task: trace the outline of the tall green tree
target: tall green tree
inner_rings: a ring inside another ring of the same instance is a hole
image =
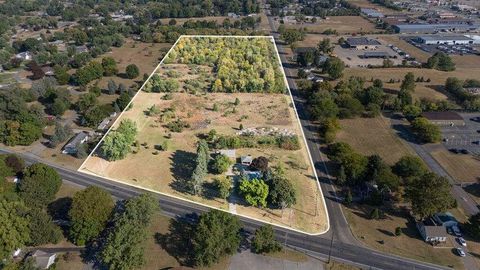
[[[426,166],[422,160],[419,157],[411,155],[406,155],[408,156],[404,156],[398,161],[397,161],[393,167],[393,172],[398,175],[405,178],[415,176],[419,176],[427,172],[428,170]]]
[[[430,172],[428,172],[411,180],[405,191],[405,196],[411,203],[413,213],[422,219],[429,217],[438,212],[443,212],[453,207],[455,203],[455,199],[451,196],[451,187],[447,179]]]
[[[266,225],[259,228],[255,231],[255,233],[254,237],[252,241],[252,248],[255,253],[268,253],[281,251],[282,247],[279,242],[275,239],[273,228],[271,225]]]
[[[116,130],[109,132],[105,138],[101,147],[102,155],[108,160],[112,161],[119,160],[125,158],[127,154],[131,151],[131,146],[135,140],[137,132],[136,125],[132,120],[128,119],[123,119]]]
[[[421,141],[425,143],[432,143],[439,142],[441,139],[441,134],[440,130],[438,126],[434,124],[429,122],[426,118],[422,117],[419,117],[412,121],[411,126],[412,129],[415,134],[419,139]]]
[[[116,75],[118,72],[118,70],[116,62],[112,57],[104,57],[105,58],[102,58],[103,76],[109,76]]]
[[[8,258],[15,249],[23,247],[30,239],[28,226],[29,222],[27,217],[18,213],[24,213],[28,210],[23,203],[19,201],[7,201],[2,199],[0,202],[0,235],[3,235],[0,238],[0,258]]]
[[[103,189],[95,186],[91,186],[76,193],[73,198],[71,207],[69,212],[69,216],[71,223],[69,234],[74,243],[78,245],[84,245],[88,242],[94,239],[103,231],[112,212],[114,204],[113,200],[110,194]]]
[[[62,181],[60,176],[57,171],[47,165],[40,163],[36,163],[31,165],[24,170],[22,180],[19,186],[19,193],[21,197],[27,205],[41,208],[45,206],[55,198],[55,195],[59,189]]]
[[[240,192],[244,197],[245,201],[249,204],[253,206],[266,207],[267,203],[267,197],[269,193],[269,188],[267,184],[263,180],[259,179],[255,179],[249,180],[244,178],[241,182],[239,188]]]
[[[144,262],[144,256],[145,242],[148,236],[147,233],[148,226],[150,225],[153,214],[158,210],[158,202],[151,194],[143,194],[126,201],[124,210],[116,215],[113,221],[114,226],[108,233],[105,244],[99,254],[102,262],[106,265],[108,269],[117,270],[126,270],[135,269],[141,267]]]
[[[210,266],[216,263],[225,256],[234,254],[240,245],[240,230],[241,226],[238,217],[237,217],[225,212],[217,210],[213,210],[200,216],[200,220],[196,227],[192,241],[194,254],[194,262],[196,266]]]
[[[34,246],[42,245],[50,243],[56,244],[62,236],[62,232],[60,228],[55,224],[54,224],[52,219],[44,210],[40,209],[32,209],[28,211],[30,238],[28,242],[29,245]]]
[[[339,79],[343,74],[344,68],[345,70],[345,65],[342,60],[336,57],[331,57],[325,62],[324,71],[333,79]]]
[[[265,182],[268,186],[268,201],[273,207],[278,208],[287,208],[293,206],[296,202],[297,198],[297,194],[295,188],[291,182],[285,174],[284,170],[280,167],[274,167],[268,171],[265,177]]]
[[[413,73],[412,72],[408,72],[405,76],[401,84],[400,89],[401,90],[407,91],[411,93],[413,93],[415,90],[415,77]]]
[[[129,64],[126,68],[126,74],[127,78],[132,79],[133,79],[139,76],[140,73],[138,67],[134,64]]]

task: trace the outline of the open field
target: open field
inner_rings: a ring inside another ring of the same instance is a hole
[[[297,23],[296,21],[290,22],[292,21],[285,22],[285,26],[288,28],[294,28],[298,29],[303,28],[307,28],[307,32],[312,33],[322,33],[328,29],[336,30],[340,35],[345,34],[352,34],[370,32],[381,32],[381,29],[376,29],[374,24],[370,22],[362,17],[358,16],[332,16],[325,19],[320,19],[315,23]]]
[[[432,100],[442,100],[447,98],[447,96],[441,92],[445,83],[447,77],[456,77],[463,80],[471,78],[476,78],[480,72],[480,68],[458,68],[454,71],[450,72],[445,72],[429,69],[405,68],[368,69],[362,68],[347,68],[344,72],[344,78],[347,78],[351,76],[358,76],[366,78],[368,81],[371,77],[381,79],[384,83],[384,88],[393,91],[399,91],[400,83],[392,83],[394,84],[387,83],[390,79],[403,80],[406,73],[411,72],[417,77],[423,76],[425,79],[429,78],[432,82],[416,83],[416,89],[412,96],[418,98],[426,98]]]
[[[458,256],[452,253],[453,243],[450,243],[448,247],[435,248],[423,241],[420,237],[414,223],[409,220],[405,214],[401,212],[395,213],[387,213],[385,218],[380,220],[372,220],[367,218],[372,208],[365,206],[353,206],[350,208],[344,207],[347,220],[354,234],[357,238],[368,246],[377,250],[428,262],[458,269],[464,269],[463,264]],[[396,227],[400,227],[403,232],[399,237],[394,234]],[[448,239],[453,242],[453,237]]]
[[[435,151],[431,153],[435,160],[454,178],[460,182],[467,182],[474,183],[478,182],[480,175],[480,161],[470,155],[453,154],[444,149],[441,150]]]
[[[340,141],[348,143],[357,151],[362,154],[367,155],[378,154],[389,164],[393,164],[401,158],[402,156],[414,153],[405,142],[401,141],[391,128],[389,120],[383,117],[377,117],[375,118],[367,118],[345,119],[340,120],[341,129],[337,135],[337,141]]]
[[[125,159],[110,162],[102,158],[98,149],[84,164],[79,170],[140,187],[205,204],[217,208],[284,226],[291,227],[311,233],[318,233],[325,230],[328,223],[321,195],[298,121],[288,94],[236,93],[210,93],[205,85],[215,76],[211,67],[170,63],[161,66],[156,72],[162,78],[174,76],[179,85],[179,89],[187,89],[193,79],[201,83],[193,89],[188,90],[195,93],[180,92],[167,94],[141,91],[133,100],[134,106],[121,115],[121,119],[130,119],[136,122],[138,133],[136,139],[140,144],[135,153],[130,153]],[[249,155],[253,157],[264,156],[268,158],[271,166],[281,165],[285,168],[286,175],[291,181],[297,192],[297,203],[292,207],[284,210],[249,207],[241,199],[233,195],[227,200],[219,199],[212,195],[211,183],[216,176],[211,174],[206,175],[204,196],[191,195],[182,187],[182,183],[190,180],[196,157],[196,145],[199,137],[213,129],[220,135],[229,136],[237,136],[241,125],[244,130],[250,128],[261,128],[274,129],[298,136],[300,150],[285,150],[275,146],[236,149],[236,157]],[[189,125],[180,132],[172,132],[165,124],[174,119],[180,119]],[[147,116],[146,111],[153,106],[160,112],[160,116]],[[168,149],[164,151],[155,151],[154,145],[162,145],[168,141]],[[165,112],[170,112],[171,118],[165,119]],[[236,98],[240,103],[234,105]]]

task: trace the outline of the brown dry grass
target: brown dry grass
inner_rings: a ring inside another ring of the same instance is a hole
[[[425,62],[428,60],[427,59],[432,55],[410,44],[404,40],[399,37],[401,36],[395,35],[385,35],[380,38],[384,40],[389,44],[391,44],[398,47],[411,56],[416,58],[417,61],[421,62]]]
[[[455,179],[459,182],[464,182],[477,183],[480,175],[480,160],[476,159],[470,155],[453,154],[449,152],[445,149],[434,151],[430,153],[438,163]]]
[[[356,267],[341,263],[333,261],[331,263],[327,264],[325,264],[325,269],[328,270],[360,270],[361,268]]]
[[[406,143],[400,140],[391,127],[389,120],[383,117],[378,117],[376,118],[366,118],[346,119],[340,120],[341,128],[337,135],[337,141],[340,141],[348,143],[357,151],[362,154],[367,155],[378,154],[389,164],[393,164],[401,158],[402,156],[414,153]]]
[[[126,159],[114,162],[108,162],[96,156],[91,157],[81,169],[90,172],[106,177],[182,197],[223,209],[228,209],[228,205],[225,201],[218,199],[210,199],[187,195],[169,185],[176,179],[189,177],[189,170],[176,171],[179,164],[190,164],[195,156],[196,135],[214,129],[221,134],[234,134],[240,123],[242,116],[247,119],[242,121],[244,127],[271,127],[286,128],[300,135],[299,126],[293,111],[289,106],[289,97],[285,95],[263,94],[231,94],[217,93],[204,96],[197,96],[180,93],[174,94],[174,99],[165,101],[160,98],[163,94],[148,93],[140,92],[134,101],[135,107],[123,114],[122,118],[135,119],[139,132],[137,138],[140,143],[148,142],[149,148],[141,147],[139,153],[129,155]],[[302,141],[302,150],[294,151],[287,151],[275,148],[249,149],[237,149],[237,156],[248,154],[255,156],[263,155],[271,159],[272,164],[283,164],[290,179],[295,179],[294,184],[300,195],[296,206],[286,211],[272,210],[267,211],[238,205],[236,212],[283,225],[288,225],[311,232],[320,231],[324,228],[326,219],[323,207],[319,201],[316,206],[315,197],[320,195],[314,179],[308,156]],[[175,104],[177,115],[189,123],[192,127],[180,133],[172,133],[169,150],[161,152],[157,155],[153,155],[153,146],[165,140],[164,136],[169,133],[155,117],[146,117],[144,111],[154,104],[162,110]],[[232,113],[233,108],[232,104],[237,96],[240,100],[240,104],[236,109],[237,113]],[[214,103],[218,104],[220,109],[216,112],[211,109]],[[319,216],[315,218],[315,207],[319,209]],[[212,122],[205,126],[207,120]],[[215,177],[211,174],[209,178]]]
[[[336,30],[340,34],[351,34],[365,32],[377,32],[382,30],[376,29],[374,24],[370,22],[362,17],[358,16],[333,16],[326,19],[321,19],[314,23],[307,23],[285,22],[285,26],[288,28],[307,28],[307,32],[316,33],[321,33],[328,29]]]
[[[367,218],[371,210],[371,207],[363,206],[353,206],[350,208],[344,208],[345,215],[349,223],[354,234],[361,241],[371,248],[381,251],[415,259],[445,266],[451,266],[455,269],[464,269],[463,263],[458,256],[451,251],[451,247],[447,248],[435,248],[423,241],[420,236],[414,224],[407,219],[406,215],[401,213],[389,214],[387,213],[385,219],[377,220],[371,220]],[[402,233],[399,237],[393,234],[398,226],[402,229]],[[453,247],[453,243],[449,244]]]

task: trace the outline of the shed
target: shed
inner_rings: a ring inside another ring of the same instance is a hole
[[[418,230],[425,242],[432,243],[439,243],[446,242],[447,238],[447,233],[445,227],[441,226],[430,225],[426,225],[422,222],[418,222],[416,225]]]
[[[56,258],[56,254],[54,253],[48,253],[40,250],[36,250],[32,255],[33,260],[34,259],[34,266],[40,269],[47,269],[54,263]]]
[[[62,153],[67,154],[73,154],[77,153],[78,149],[78,146],[84,143],[88,140],[89,137],[87,132],[82,132],[84,131],[77,133],[64,147]]]
[[[110,119],[108,118],[106,118],[98,125],[97,130],[101,131],[105,130],[109,123],[110,123]]]
[[[446,111],[442,112],[426,112],[422,113],[422,116],[429,120],[432,123],[436,125],[443,126],[453,126],[455,125],[460,126],[464,126],[465,122],[463,118],[457,113],[452,111]]]
[[[253,160],[252,156],[248,155],[246,156],[241,156],[240,158],[240,162],[243,166],[244,165],[250,166]]]

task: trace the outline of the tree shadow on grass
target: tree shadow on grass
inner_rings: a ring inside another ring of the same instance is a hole
[[[181,265],[186,266],[193,266],[193,255],[194,257],[192,239],[194,235],[195,228],[195,224],[187,221],[181,217],[176,219],[172,219],[170,223],[168,232],[164,234],[156,233],[155,236],[156,243],[160,245],[167,253],[176,259]]]
[[[194,169],[195,165],[196,154],[191,152],[187,152],[182,150],[178,150],[173,153],[171,159],[171,172],[174,179],[170,186],[174,189],[180,192],[188,192],[188,182],[190,179]]]

